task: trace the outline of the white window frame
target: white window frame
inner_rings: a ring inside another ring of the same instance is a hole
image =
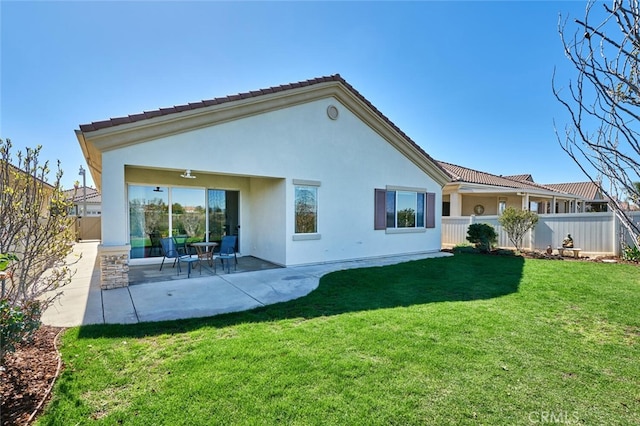
[[[428,191],[424,188],[404,187],[398,186],[386,186],[387,195],[390,191],[395,193],[394,213],[394,227],[386,226],[386,233],[392,234],[397,233],[422,233],[426,232],[426,218],[427,214],[426,210],[427,192]],[[423,194],[422,219],[422,225],[418,226],[418,218],[417,216],[418,212],[416,211],[415,225],[412,227],[398,227],[398,199],[399,193],[413,193],[416,198],[416,207],[418,194]]]
[[[301,179],[293,179],[292,183],[294,187],[293,194],[294,201],[293,206],[294,211],[293,214],[294,224],[293,222],[294,232],[292,236],[293,241],[300,241],[317,240],[321,239],[321,234],[318,232],[319,228],[319,189],[321,185],[321,181]],[[315,189],[315,232],[301,233],[296,232],[295,228],[296,224],[296,190],[299,188],[306,188]]]

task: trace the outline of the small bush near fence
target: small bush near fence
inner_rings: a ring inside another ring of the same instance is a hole
[[[640,262],[640,251],[637,247],[633,246],[626,246],[623,251],[623,259],[627,261],[638,262]]]
[[[498,235],[493,226],[485,223],[477,223],[469,225],[467,233],[467,240],[471,243],[475,245],[475,248],[482,252],[489,252],[496,244]]]

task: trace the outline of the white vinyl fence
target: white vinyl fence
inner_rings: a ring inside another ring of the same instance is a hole
[[[576,248],[582,248],[581,256],[603,256],[612,255],[619,256],[624,245],[632,245],[632,241],[613,212],[598,213],[541,214],[535,229],[527,233],[523,241],[523,249],[528,250],[544,251],[550,245],[554,250],[561,245],[567,234],[571,234]],[[515,248],[498,222],[498,216],[486,216],[442,217],[442,246],[447,249],[460,244],[469,244],[466,239],[468,226],[473,223],[486,223],[494,226],[498,234],[498,246],[504,248]],[[631,212],[631,216],[635,223],[640,221],[640,212]]]

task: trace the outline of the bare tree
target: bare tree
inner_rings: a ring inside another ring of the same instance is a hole
[[[561,146],[592,182],[598,185],[605,196],[609,198],[611,207],[633,238],[635,245],[639,247],[640,226],[632,221],[620,202],[626,196],[636,199],[640,198],[640,194],[634,182],[640,177],[640,144],[638,138],[638,124],[640,100],[640,65],[637,60],[640,49],[640,23],[639,0],[614,0],[609,4],[596,3],[603,6],[604,15],[600,15],[594,8],[596,0],[588,0],[583,20],[575,19],[576,28],[572,35],[567,28],[567,19],[560,18],[558,29],[567,57],[577,69],[576,81],[570,81],[566,92],[557,87],[555,73],[553,80],[553,92],[558,101],[569,111],[571,122],[561,135],[556,129],[556,135]]]
[[[59,294],[60,288],[69,282],[72,274],[68,257],[72,250],[75,235],[74,218],[68,214],[73,204],[64,198],[60,182],[62,172],[59,167],[53,184],[47,183],[49,171],[48,162],[41,164],[38,158],[41,148],[26,149],[26,154],[18,152],[16,161],[12,158],[10,140],[0,140],[0,252],[6,259],[1,265],[4,270],[0,300],[4,313],[23,312],[32,326],[26,327],[20,324],[21,315],[14,317],[0,316],[1,331],[0,336],[0,361],[12,340],[24,338],[39,325],[40,315]],[[17,331],[12,336],[6,335],[12,324]]]

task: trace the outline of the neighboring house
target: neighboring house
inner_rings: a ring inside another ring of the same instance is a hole
[[[588,182],[565,184],[536,184],[530,174],[507,176],[499,176],[440,161],[441,167],[446,170],[450,177],[450,182],[443,188],[443,216],[499,215],[508,207],[513,207],[520,210],[530,210],[541,214],[572,213],[595,211],[606,211],[607,203],[595,184]]]
[[[609,211],[608,205],[608,201],[603,194],[600,188],[592,182],[580,182],[551,184],[545,184],[545,186],[558,191],[579,195],[585,200],[585,212],[604,212]]]
[[[76,232],[78,240],[99,240],[101,237],[101,195],[95,188],[78,186],[64,192],[65,197],[73,203],[68,213],[77,217],[76,224]]]
[[[82,187],[64,190],[65,197],[73,202],[73,206],[70,214],[81,217],[85,216],[92,217],[96,217],[101,215],[101,196],[97,189],[89,187],[84,188]],[[84,211],[86,205],[86,215]]]
[[[193,238],[215,240],[226,234],[238,235],[238,249],[242,255],[250,255],[281,265],[288,266],[413,253],[435,252],[441,249],[441,222],[442,188],[450,178],[434,160],[338,74],[281,86],[82,125],[76,134],[94,181],[102,195],[102,240],[100,255],[104,289],[127,285],[127,262],[132,258],[158,255],[149,246],[150,237],[185,234]]]
[[[39,177],[41,173],[32,171],[28,172],[8,162],[0,160],[0,177],[3,181],[3,185],[11,186],[15,186],[15,180],[16,176],[20,176],[23,178],[34,178],[37,183],[37,187],[42,189],[45,198],[45,202],[42,205],[42,211],[39,213],[44,217],[46,217],[53,213],[50,203],[55,192],[55,187]],[[34,188],[32,182],[27,185],[31,188]]]

